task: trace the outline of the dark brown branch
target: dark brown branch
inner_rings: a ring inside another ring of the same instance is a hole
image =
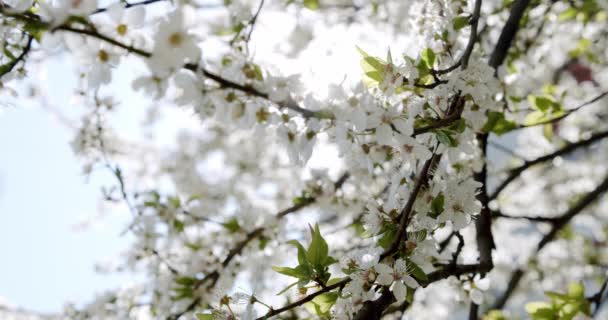
[[[424,183],[426,183],[430,168],[436,156],[434,152],[430,159],[426,161],[417,179],[406,204],[400,212],[400,220],[398,229],[398,233],[395,239],[392,243],[390,247],[381,254],[380,259],[381,260],[397,252],[401,243],[407,235],[406,230],[415,201]]]
[[[479,264],[462,264],[460,265],[448,264],[437,270],[432,272],[427,275],[428,281],[422,284],[425,287],[434,282],[445,279],[451,276],[458,276],[466,274],[475,274],[488,271],[487,266],[483,266]]]
[[[475,221],[476,231],[476,239],[479,255],[479,263],[488,270],[493,269],[492,250],[495,249],[495,245],[491,228],[491,214],[489,208],[489,200],[487,192],[487,166],[486,162],[488,134],[478,134],[476,139],[480,142],[480,147],[484,159],[484,163],[480,172],[474,174],[474,179],[482,184],[479,192],[476,198],[481,202],[482,207],[479,215]]]
[[[278,309],[271,309],[268,313],[263,316],[256,319],[257,320],[264,320],[282,313],[295,308],[313,300],[316,297],[324,293],[326,293],[338,288],[343,288],[347,283],[351,281],[351,278],[346,278],[334,284],[333,284],[311,294],[297,301]]]
[[[570,109],[566,111],[560,116],[536,123],[529,125],[522,125],[518,127],[520,128],[525,128],[555,123],[567,117],[573,113],[588,105],[592,104],[600,100],[606,96],[608,96],[608,91],[605,91],[588,101],[572,109]]]
[[[593,313],[593,317],[595,317],[599,312],[603,303],[606,299],[604,297],[608,284],[608,278],[606,278],[602,284],[602,285],[597,293],[592,296],[588,298],[589,301],[595,304],[595,309]]]
[[[529,4],[530,0],[516,0],[513,4],[507,21],[502,30],[494,50],[489,61],[489,65],[496,69],[504,62],[512,42],[516,35],[520,25],[520,21],[526,9]]]
[[[478,35],[477,31],[481,8],[481,0],[476,0],[475,3],[473,14],[470,21],[471,29],[471,34],[468,42],[464,52],[461,59],[460,59],[463,70],[467,68],[469,59],[474,47],[477,40]]]
[[[222,262],[222,268],[226,268],[229,264],[236,256],[241,254],[245,247],[253,240],[263,235],[265,228],[261,227],[260,226],[247,234],[245,239],[236,244],[229,252]],[[199,288],[208,282],[207,288],[211,288],[215,286],[220,276],[220,270],[214,270],[201,279],[195,282],[193,286],[194,290]],[[316,198],[313,197],[299,203],[286,209],[280,211],[276,214],[276,218],[280,219],[289,214],[304,208],[316,202]],[[168,317],[167,320],[173,320],[177,319],[182,315],[193,310],[202,301],[200,296],[194,299],[185,309]],[[337,189],[341,188],[350,175],[347,171],[334,184],[334,188]]]
[[[463,236],[459,233],[461,232],[454,232],[456,233],[452,233],[457,237],[458,241],[457,247],[456,249],[452,255],[452,264],[457,264],[458,258],[464,247],[465,243]]]
[[[471,28],[469,39],[464,51],[462,55],[455,64],[445,69],[441,70],[434,71],[434,74],[445,74],[450,72],[462,66],[462,69],[466,69],[468,65],[468,62],[473,50],[478,37],[478,24],[480,16],[481,6],[481,0],[476,0],[473,13],[469,21]]]
[[[3,15],[8,16],[28,22],[33,23],[43,28],[51,29],[51,31],[60,30],[89,36],[121,48],[130,52],[149,59],[153,55],[149,52],[121,42],[99,33],[96,30],[75,28],[66,24],[51,28],[51,25],[41,20],[39,16],[33,15],[16,14],[0,10]],[[224,88],[228,88],[237,90],[249,95],[269,100],[269,95],[250,86],[237,83],[224,78],[199,66],[198,64],[190,63],[184,65],[185,69],[195,72],[201,72],[208,78],[214,81]],[[333,118],[333,114],[326,112],[317,112],[302,108],[295,102],[291,98],[286,101],[276,103],[279,107],[289,109],[299,113],[306,118],[316,117],[323,118]]]
[[[447,116],[441,119],[439,119],[429,125],[414,129],[413,136],[415,136],[429,132],[433,130],[449,126],[450,125],[461,118],[462,110],[463,112],[465,100],[459,97],[455,103],[456,105],[456,110]]]
[[[476,230],[476,239],[479,255],[479,263],[482,268],[482,275],[493,268],[492,251],[495,247],[495,243],[492,235],[491,224],[492,220],[489,208],[489,203],[491,199],[488,195],[487,190],[487,165],[485,160],[481,171],[475,174],[475,180],[480,182],[482,186],[477,198],[482,203],[482,208],[479,217],[475,220]],[[517,33],[520,21],[526,8],[529,4],[529,0],[517,0],[513,5],[508,19],[502,30],[496,45],[489,60],[489,65],[496,70],[504,61],[511,44]],[[478,134],[477,138],[480,144],[483,158],[486,159],[488,134]]]
[[[592,135],[590,138],[573,143],[570,144],[552,153],[537,158],[533,160],[527,161],[521,166],[511,170],[508,176],[494,191],[489,197],[490,200],[494,200],[503,190],[507,186],[529,168],[535,165],[551,160],[556,157],[564,155],[574,151],[579,148],[587,146],[595,142],[608,137],[608,131],[604,131]]]
[[[382,316],[384,310],[388,308],[391,304],[395,302],[396,300],[392,292],[385,287],[383,293],[378,299],[365,302],[362,307],[357,313],[353,320],[380,320]]]
[[[28,34],[28,38],[26,44],[20,54],[13,60],[6,65],[2,66],[3,68],[2,72],[0,74],[0,78],[12,71],[19,62],[24,61],[25,57],[29,52],[31,49],[31,47],[34,37]]]
[[[442,253],[448,246],[452,238],[456,235],[457,231],[453,231],[443,240],[439,243],[439,253]]]
[[[555,221],[560,218],[554,217],[532,216],[515,216],[507,215],[499,211],[493,211],[492,213],[492,217],[495,218],[517,219],[521,219],[536,222],[545,222],[550,223],[555,222]]]
[[[250,29],[247,35],[246,42],[249,42],[253,33],[258,17],[262,9],[264,4],[264,0],[260,0],[260,2],[256,12],[253,16],[249,22]]]
[[[577,215],[583,210],[597,200],[600,195],[608,191],[608,176],[606,176],[601,184],[597,186],[594,190],[588,193],[573,206],[557,219],[552,224],[551,230],[541,238],[533,255],[531,256],[536,256],[549,242],[553,241],[557,234],[561,230]],[[523,269],[517,269],[512,274],[505,292],[496,301],[492,308],[493,309],[502,309],[516,288],[523,277],[524,273]]]
[[[132,3],[126,3],[125,8],[129,8],[139,6],[144,6],[150,4],[157,3],[155,2],[168,1],[166,0],[147,0],[145,1],[138,2]],[[106,7],[104,8],[99,8],[92,13],[90,14],[93,15],[101,13],[105,12],[109,9]]]
[[[478,305],[471,301],[470,303],[469,316],[468,320],[476,320],[478,319],[479,305]]]

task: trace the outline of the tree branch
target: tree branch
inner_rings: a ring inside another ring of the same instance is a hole
[[[529,161],[525,161],[521,166],[511,170],[508,176],[493,192],[489,197],[490,200],[494,200],[503,190],[507,186],[529,168],[537,164],[545,162],[559,156],[565,155],[578,149],[579,148],[587,146],[595,142],[608,137],[608,130],[606,131],[600,132],[593,135],[590,138],[573,143],[570,144],[554,152]]]
[[[513,4],[507,22],[503,28],[493,52],[489,60],[489,65],[496,69],[504,62],[512,42],[516,35],[520,25],[520,21],[526,9],[529,4],[530,0],[516,0]]]
[[[305,297],[297,301],[278,309],[272,309],[265,315],[256,319],[257,320],[264,320],[282,313],[302,305],[312,300],[316,297],[324,293],[326,293],[338,288],[343,288],[347,283],[351,281],[351,278],[346,278],[336,283],[325,287],[320,290]]]
[[[397,236],[389,248],[384,251],[380,256],[380,261],[398,251],[399,246],[407,235],[406,230],[414,204],[418,194],[422,188],[423,184],[425,184],[432,164],[436,156],[434,152],[430,159],[426,161],[417,179],[406,204],[401,211],[400,215],[400,219]]]
[[[125,6],[125,8],[129,8],[139,6],[144,6],[150,4],[157,3],[155,2],[168,1],[166,0],[148,0],[144,1],[132,3],[127,2]],[[99,8],[92,13],[90,14],[93,15],[101,13],[105,12],[109,9],[106,7],[102,8]]]
[[[608,91],[607,91],[602,92],[602,93],[588,101],[587,101],[580,105],[572,109],[570,109],[566,111],[560,116],[536,123],[529,125],[522,125],[518,127],[518,129],[522,128],[526,128],[555,123],[567,117],[573,113],[588,105],[592,104],[600,100],[606,96],[608,96]]]
[[[601,184],[600,184],[592,191],[587,194],[561,216],[555,220],[552,224],[551,230],[541,238],[533,255],[535,256],[550,242],[556,237],[557,233],[573,219],[577,215],[583,210],[597,200],[600,195],[608,191],[608,176],[606,176]],[[517,269],[512,274],[505,292],[496,301],[492,308],[493,309],[502,309],[516,288],[523,277],[525,271],[521,269]]]
[[[13,60],[7,64],[2,66],[0,66],[1,67],[0,72],[0,78],[12,71],[15,67],[20,61],[24,61],[25,57],[29,52],[31,49],[31,47],[34,37],[28,34],[28,38],[26,44],[23,48],[22,52]]]
[[[228,253],[228,254],[221,264],[222,268],[226,268],[235,257],[241,254],[245,247],[253,240],[263,235],[265,228],[263,227],[258,227],[247,234],[245,239],[236,244]],[[196,290],[209,281],[208,289],[214,287],[220,276],[220,270],[215,270],[209,273],[204,277],[193,284],[193,289]],[[307,200],[299,203],[286,209],[279,211],[276,215],[276,219],[280,219],[291,213],[295,212],[316,202],[316,198],[308,198]],[[185,309],[168,317],[167,320],[173,320],[177,319],[182,315],[193,310],[202,301],[200,296],[194,299]],[[334,184],[334,188],[337,189],[341,188],[350,175],[348,172],[342,175]]]

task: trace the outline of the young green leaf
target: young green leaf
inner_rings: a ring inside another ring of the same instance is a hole
[[[330,292],[328,293],[324,293],[316,297],[310,302],[304,305],[308,311],[318,316],[329,316],[329,312],[332,306],[337,302],[338,294],[334,292]]]
[[[302,268],[298,269],[300,266],[296,268],[284,267],[272,266],[272,270],[274,270],[274,271],[288,276],[293,277],[300,279],[308,279],[310,278],[310,274],[306,274],[306,273]]]
[[[517,128],[517,123],[507,120],[502,112],[490,111],[488,114],[488,119],[482,130],[487,133],[492,132],[498,135],[501,135]]]
[[[207,314],[197,313],[196,316],[198,320],[213,320],[213,315],[211,314]]]
[[[427,48],[423,50],[421,54],[422,62],[423,60],[428,68],[428,69],[432,69],[436,61],[436,56],[433,50],[429,48]]]
[[[304,7],[305,7],[311,10],[316,10],[318,9],[320,4],[319,0],[304,0],[303,3]]]
[[[304,247],[296,240],[292,240],[287,242],[289,244],[296,246],[298,250],[298,261],[300,265],[305,264],[309,264],[309,262],[306,255],[306,251]]]
[[[318,224],[316,224],[314,228],[310,227],[312,239],[307,251],[307,258],[310,263],[315,266],[322,266],[328,256],[329,249],[327,244],[325,240],[322,236],[320,232]]]
[[[453,27],[455,31],[457,31],[465,27],[469,24],[470,17],[466,16],[458,16],[454,18],[453,23]]]

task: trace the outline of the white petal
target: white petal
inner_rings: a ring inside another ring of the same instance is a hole
[[[403,277],[403,281],[407,284],[408,287],[413,288],[417,288],[419,285],[415,279],[412,277],[407,275]]]
[[[480,279],[475,281],[477,288],[483,291],[485,291],[489,289],[490,285],[490,280],[488,277],[484,277],[486,278]]]
[[[124,10],[124,5],[120,2],[116,2],[108,7],[107,13],[111,19],[114,23],[121,23],[122,18]]]
[[[392,290],[394,295],[397,300],[397,302],[402,302],[406,299],[407,295],[407,287],[400,281],[396,281],[394,285]]]
[[[378,284],[387,286],[391,284],[393,281],[393,276],[390,274],[385,273],[381,274],[377,277],[376,281]]]
[[[392,274],[393,270],[392,268],[385,264],[381,263],[377,265],[374,268],[378,273],[383,274]]]
[[[470,297],[473,302],[478,305],[481,305],[483,302],[484,297],[482,292],[480,290],[476,289],[472,289],[470,292]]]
[[[391,145],[392,141],[392,129],[389,125],[385,124],[381,124],[380,126],[376,128],[376,137],[379,144],[386,145]]]
[[[128,9],[125,14],[125,19],[128,25],[135,28],[142,26],[144,22],[146,13],[145,8],[142,6],[139,6]]]

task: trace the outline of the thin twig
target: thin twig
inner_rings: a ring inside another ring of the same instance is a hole
[[[250,29],[247,35],[246,42],[248,43],[250,40],[253,32],[259,15],[262,9],[264,4],[264,0],[260,0],[260,2],[256,12],[253,16],[249,22]]]
[[[599,196],[608,190],[608,176],[606,176],[601,184],[600,184],[592,191],[588,193],[578,201],[573,206],[557,219],[552,224],[550,231],[543,236],[539,242],[535,251],[530,257],[536,257],[544,247],[549,243],[554,240],[557,235],[573,218],[590,205],[596,201]],[[503,294],[497,299],[491,309],[502,309],[519,284],[524,275],[525,271],[518,267],[512,274],[508,283],[507,288]]]
[[[502,192],[502,190],[529,168],[537,164],[548,161],[556,157],[564,155],[574,151],[579,148],[587,146],[595,142],[608,137],[608,130],[606,131],[600,132],[593,135],[590,138],[573,143],[570,144],[552,153],[537,158],[533,160],[527,161],[522,165],[516,168],[511,170],[509,176],[490,194],[489,199],[492,200],[496,199],[498,195]]]

